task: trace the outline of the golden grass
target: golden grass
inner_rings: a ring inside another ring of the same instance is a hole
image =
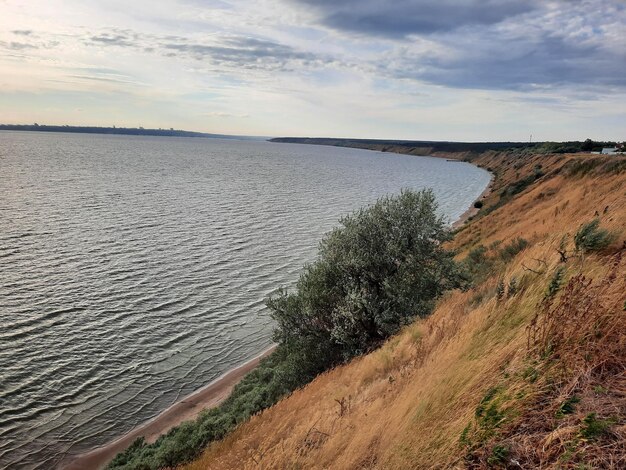
[[[528,461],[549,468],[569,465],[560,458],[571,450],[573,440],[580,432],[581,413],[596,411],[621,417],[626,411],[613,410],[621,405],[617,382],[605,382],[615,389],[598,398],[596,392],[605,379],[597,378],[578,390],[585,404],[563,423],[537,429],[537,421],[543,421],[540,403],[557,406],[572,388],[548,386],[555,375],[542,368],[536,340],[529,342],[528,328],[547,327],[548,310],[541,312],[545,291],[559,263],[558,247],[564,234],[569,236],[569,250],[573,249],[573,236],[580,225],[599,214],[603,226],[620,236],[606,254],[574,257],[567,264],[566,282],[578,275],[601,282],[613,268],[617,281],[596,300],[614,308],[625,303],[623,284],[626,267],[621,261],[611,266],[608,258],[620,250],[626,231],[626,173],[593,175],[572,179],[560,172],[535,184],[496,211],[467,225],[458,234],[453,245],[463,253],[475,246],[524,237],[532,244],[475,290],[451,293],[441,300],[432,316],[409,326],[376,351],[319,376],[313,382],[252,419],[223,440],[210,446],[199,460],[185,467],[191,469],[244,469],[261,468],[300,469],[397,469],[482,468],[499,465],[492,457],[500,438],[515,452],[529,454]],[[496,189],[529,173],[540,161],[546,174],[557,170],[576,156],[537,157],[516,165],[491,152],[478,161],[499,171]],[[498,409],[497,431],[481,429],[475,409],[490,392]],[[518,280],[519,290],[513,297],[496,300],[494,288],[498,279],[510,280],[513,276]],[[589,310],[573,331],[589,329],[605,310]],[[575,361],[561,377],[581,383],[585,370]],[[610,342],[622,342],[611,351],[620,360],[626,331],[613,330]],[[621,468],[618,463],[597,459],[594,464],[608,468]],[[524,423],[534,423],[533,432],[523,432]],[[614,433],[626,433],[623,421]],[[568,322],[552,321],[550,329]],[[474,444],[462,444],[462,434]],[[563,350],[572,359],[575,353]],[[489,198],[497,200],[497,191]]]

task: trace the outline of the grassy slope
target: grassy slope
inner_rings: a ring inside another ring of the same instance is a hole
[[[531,245],[508,262],[496,260],[486,280],[469,292],[452,292],[440,302],[433,315],[412,325],[375,352],[329,372],[246,423],[221,442],[213,444],[189,469],[291,468],[479,468],[483,467],[536,468],[581,468],[585,462],[596,467],[625,468],[623,441],[626,437],[626,313],[626,261],[620,258],[626,236],[626,176],[624,161],[587,156],[513,157],[489,152],[473,162],[492,169],[497,176],[493,192],[486,201],[485,208],[498,202],[500,190],[533,173],[540,164],[544,175],[504,205],[471,222],[458,232],[454,244],[462,256],[475,246],[524,237]],[[564,234],[569,234],[568,249],[573,250],[572,238],[578,227],[594,218],[597,210],[603,227],[611,229],[618,237],[610,248],[601,253],[570,257],[566,264],[561,263],[556,249]],[[559,265],[565,270],[563,285],[553,302],[544,301],[547,288]],[[496,299],[496,284],[501,279],[507,284],[515,276],[519,291],[509,298]],[[590,287],[577,276],[581,273],[594,282]],[[606,162],[621,161],[621,172]],[[497,245],[488,251],[496,259]],[[572,164],[580,171],[572,176]]]

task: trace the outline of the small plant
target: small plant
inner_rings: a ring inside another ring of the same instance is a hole
[[[494,446],[490,456],[488,457],[487,462],[490,466],[497,465],[501,465],[505,464],[509,454],[509,448],[503,445],[498,445]]]
[[[594,392],[597,394],[606,394],[608,393],[608,389],[602,386],[602,385],[598,385],[594,387]]]
[[[480,402],[475,411],[476,417],[482,417],[485,411],[487,405],[495,396],[498,393],[499,389],[498,387],[491,387],[487,392]]]
[[[556,413],[556,417],[560,419],[567,415],[572,414],[575,410],[575,405],[580,402],[580,397],[574,395],[564,401],[559,407]]]
[[[532,366],[528,366],[522,373],[522,377],[527,380],[531,383],[534,383],[537,379],[539,377],[539,373],[536,368]]]
[[[557,251],[559,254],[561,263],[566,263],[568,260],[567,244],[568,236],[566,233],[561,239],[558,250]]]
[[[515,256],[529,246],[529,242],[524,238],[518,237],[502,248],[499,253],[499,256],[502,261],[507,262],[511,261]]]
[[[462,431],[460,436],[459,441],[462,446],[469,446],[471,442],[470,438],[469,437],[469,433],[471,429],[471,423],[469,423]]]
[[[609,231],[599,228],[600,221],[596,218],[590,222],[582,225],[577,232],[574,239],[576,250],[584,252],[597,251],[604,249],[613,241],[613,236]]]
[[[565,272],[565,268],[563,266],[559,266],[555,272],[551,280],[545,295],[546,298],[550,298],[554,297],[561,287],[563,281],[563,277]]]
[[[483,207],[483,205],[484,205],[482,201],[476,201],[474,204],[474,208],[475,208],[479,209]]]
[[[491,258],[487,256],[488,249],[482,244],[471,250],[463,261],[462,264],[463,268],[474,284],[479,284],[490,275],[493,262]]]
[[[501,280],[497,282],[496,289],[496,297],[498,301],[503,299],[505,292],[505,286],[503,281]]]
[[[515,296],[519,289],[518,282],[517,280],[514,276],[509,282],[507,289],[507,298],[511,298],[511,297]]]
[[[422,336],[422,331],[418,328],[413,327],[410,331],[410,336],[411,340],[415,345],[419,345],[422,341],[423,335]]]
[[[590,413],[583,419],[580,434],[584,439],[591,440],[597,439],[608,432],[610,427],[615,423],[615,419],[598,419],[596,413]]]

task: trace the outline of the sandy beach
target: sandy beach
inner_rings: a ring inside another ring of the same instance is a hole
[[[451,224],[452,229],[456,229],[464,225],[470,218],[478,213],[480,209],[473,206],[473,201],[472,204],[452,225]],[[486,188],[481,194],[477,200],[478,201],[483,201],[491,192],[493,181],[493,174]]]
[[[143,436],[147,442],[154,442],[161,435],[185,421],[194,419],[202,410],[217,406],[227,398],[236,384],[250,371],[256,367],[261,360],[273,352],[277,346],[274,345],[258,356],[231,370],[206,386],[173,405],[151,420],[116,440],[87,453],[72,457],[62,463],[61,468],[68,470],[92,470],[104,468],[109,461],[126,448],[136,439]]]

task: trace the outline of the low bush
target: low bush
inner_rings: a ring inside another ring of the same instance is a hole
[[[518,282],[516,278],[511,278],[507,287],[507,298],[509,298],[513,297],[517,294],[519,290],[519,286]]]
[[[435,300],[448,289],[460,287],[466,284],[462,271],[453,259],[453,253],[442,248],[442,243],[450,239],[450,233],[441,217],[436,216],[436,203],[432,191],[403,191],[399,196],[382,198],[375,204],[342,219],[341,226],[328,234],[321,242],[319,260],[305,268],[293,292],[280,291],[267,302],[277,326],[274,340],[298,350],[310,350],[309,344],[319,347],[329,366],[335,364],[339,358],[347,359],[370,350],[418,316],[425,316],[432,310]]]
[[[490,274],[493,263],[493,260],[487,256],[488,249],[482,245],[479,246],[471,250],[463,261],[462,264],[467,274],[475,284],[485,279]]]
[[[498,256],[503,262],[507,263],[512,260],[515,256],[529,246],[529,242],[523,238],[517,237],[509,243],[499,250]]]
[[[588,440],[594,440],[609,432],[611,426],[616,423],[614,419],[599,419],[595,413],[590,413],[582,420],[582,424],[580,432],[581,437]]]
[[[577,232],[574,239],[576,250],[584,252],[597,251],[605,249],[613,240],[613,236],[606,230],[599,227],[600,222],[597,218],[589,222],[582,225]]]
[[[551,298],[555,296],[560,289],[562,285],[565,272],[565,268],[562,266],[560,266],[556,269],[545,294],[545,298]]]
[[[218,407],[203,411],[196,420],[184,423],[162,436],[154,444],[148,444],[140,437],[128,448],[113,459],[108,465],[108,469],[159,469],[174,466],[197,457],[208,443],[222,438],[239,424],[261,410],[270,406],[301,384],[294,381],[290,368],[295,366],[288,359],[287,351],[280,347],[271,355],[262,361],[258,367],[245,376],[241,382],[237,385],[228,399]]]

